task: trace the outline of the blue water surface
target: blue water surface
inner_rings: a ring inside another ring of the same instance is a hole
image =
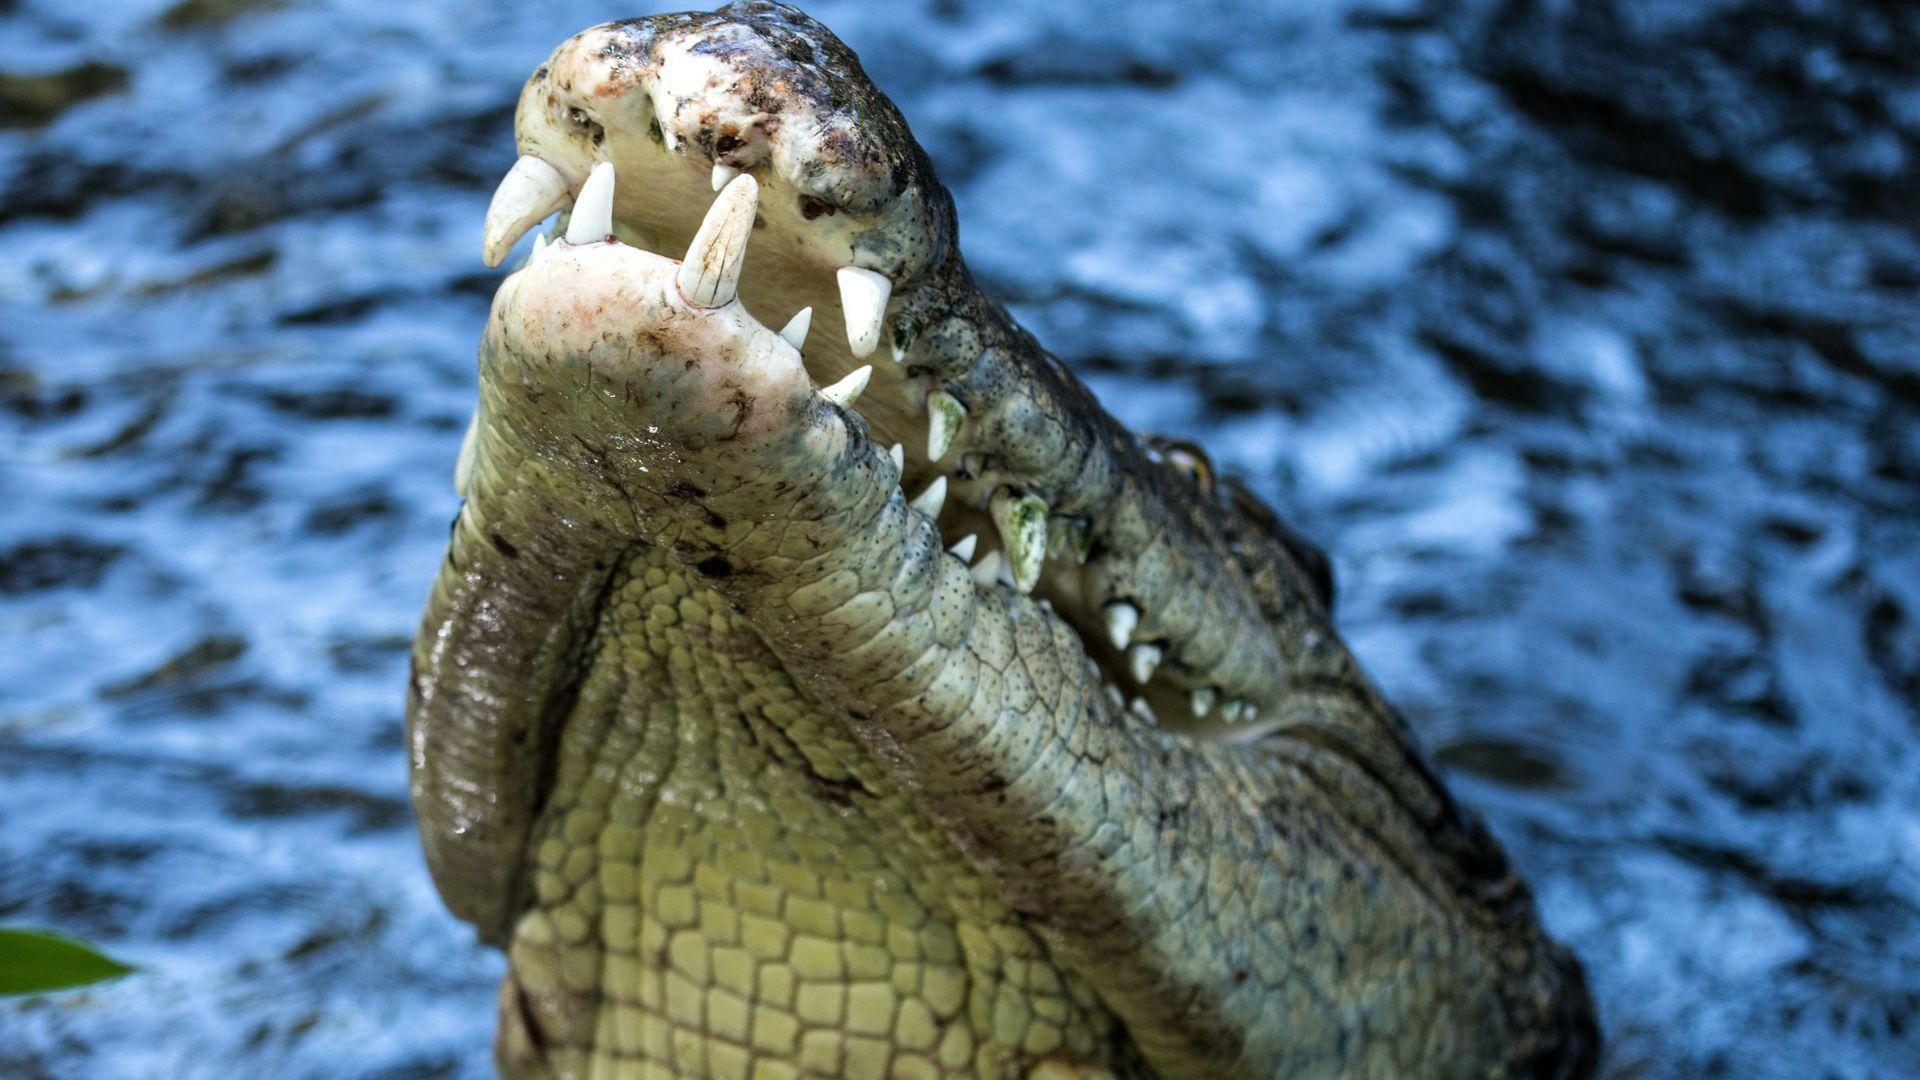
[[[1294,2],[984,4],[815,4],[907,114],[961,203],[964,245],[982,278],[1132,426],[1197,438],[1335,555],[1342,628],[1470,804],[1484,812],[1534,884],[1547,921],[1587,962],[1607,1033],[1609,1077],[1884,1077],[1920,1075],[1920,125],[1920,18],[1835,2]],[[401,719],[407,643],[456,507],[450,472],[474,394],[474,347],[497,274],[479,264],[479,224],[490,189],[512,161],[511,104],[525,75],[568,33],[641,10],[585,1],[0,2],[0,645],[0,922],[50,925],[94,939],[144,972],[93,991],[0,1005],[0,1074],[12,1078],[485,1076],[499,961],[444,911],[426,879],[406,801]]]

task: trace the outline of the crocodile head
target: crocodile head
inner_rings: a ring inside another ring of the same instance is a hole
[[[1326,601],[1326,561],[1231,481],[1219,481],[1197,446],[1135,437],[1109,418],[1079,382],[974,287],[959,253],[952,200],[893,104],[865,78],[853,53],[824,27],[785,5],[750,2],[712,13],[663,16],[598,25],[562,43],[526,82],[515,115],[520,158],[494,197],[485,228],[485,258],[496,265],[526,231],[573,200],[598,162],[616,173],[611,236],[657,252],[685,252],[718,190],[744,172],[758,187],[757,210],[738,286],[739,305],[762,325],[787,329],[813,382],[825,388],[855,376],[864,389],[853,409],[871,443],[902,446],[904,487],[925,499],[946,541],[963,545],[983,580],[999,575],[1048,602],[1123,699],[1175,729],[1222,737],[1255,733],[1259,716],[1279,719],[1288,651],[1310,650],[1330,637],[1276,634],[1275,615],[1319,617]],[[831,330],[807,334],[816,319]]]
[[[1478,821],[1458,809],[1331,628],[1326,560],[1193,447],[1132,434],[974,282],[959,251],[952,202],[897,111],[830,31],[783,4],[755,3],[600,25],[562,43],[524,86],[515,119],[520,158],[495,195],[484,230],[490,264],[555,211],[568,217],[499,288],[481,348],[481,404],[457,480],[467,498],[417,643],[409,720],[415,800],[434,877],[454,909],[502,942],[527,904],[529,836],[556,783],[555,732],[576,703],[584,645],[626,624],[608,584],[625,554],[644,549],[742,621],[800,695],[830,716],[850,749],[1074,977],[1085,979],[1125,1031],[1125,1058],[1172,1075],[1354,1074],[1573,1075],[1592,1065],[1591,1013],[1577,965],[1543,934],[1527,891]],[[714,620],[705,663],[744,665]]]

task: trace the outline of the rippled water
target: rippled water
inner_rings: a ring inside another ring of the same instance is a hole
[[[960,199],[967,250],[985,279],[1133,425],[1199,437],[1336,555],[1344,631],[1535,882],[1548,921],[1589,963],[1617,1076],[1900,1076],[1920,1070],[1920,77],[1920,22],[1826,2],[1331,3],[1003,7],[905,1],[817,5],[906,112]],[[95,992],[0,1006],[0,1075],[78,1077],[484,1075],[497,961],[444,913],[425,878],[405,802],[400,720],[407,640],[455,509],[451,465],[472,397],[473,348],[496,275],[478,264],[478,226],[490,187],[511,161],[510,103],[527,71],[564,35],[633,10],[592,3],[0,2],[0,731],[0,921],[51,924],[98,940],[147,972]]]

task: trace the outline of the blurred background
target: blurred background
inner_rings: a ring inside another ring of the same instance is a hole
[[[1547,922],[1588,964],[1617,1076],[1910,1077],[1920,1062],[1920,223],[1920,18],[1827,0],[1155,2],[811,4],[900,105],[956,195],[975,271],[1132,426],[1199,439],[1336,557],[1343,632],[1534,882]],[[142,973],[75,994],[0,1002],[0,1075],[11,1077],[483,1077],[500,962],[443,910],[426,879],[406,801],[401,719],[407,643],[456,507],[450,472],[473,397],[475,342],[498,279],[479,262],[482,210],[513,155],[510,107],[524,78],[560,39],[596,21],[654,11],[601,3],[336,0],[0,1],[0,923],[58,928],[94,940]]]

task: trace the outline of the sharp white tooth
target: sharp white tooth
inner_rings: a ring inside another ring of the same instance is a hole
[[[896,342],[890,341],[889,346],[891,358],[897,364],[904,364],[906,360],[907,350],[903,348]]]
[[[1236,699],[1231,699],[1222,703],[1220,707],[1222,718],[1229,723],[1240,723],[1245,716],[1247,707],[1243,701]]]
[[[1125,707],[1125,698],[1118,686],[1110,682],[1105,682],[1102,687],[1103,693],[1114,708],[1121,709]]]
[[[1150,721],[1157,721],[1157,717],[1143,697],[1135,697],[1128,704],[1128,710],[1142,719]]]
[[[867,386],[872,372],[871,365],[864,365],[835,383],[822,389],[820,393],[826,399],[843,408],[850,408]]]
[[[981,585],[990,585],[1000,581],[1005,571],[1005,562],[1000,552],[992,551],[983,556],[970,570],[973,581]]]
[[[1110,641],[1116,649],[1126,650],[1139,623],[1140,617],[1139,610],[1129,603],[1121,601],[1106,605],[1103,612]]]
[[[1136,643],[1126,651],[1130,674],[1136,683],[1144,685],[1149,681],[1162,660],[1163,653],[1161,647],[1148,643]]]
[[[1199,687],[1190,692],[1190,703],[1193,715],[1197,718],[1206,716],[1213,708],[1217,699],[1217,693],[1212,687]]]
[[[969,534],[949,547],[948,551],[960,558],[963,563],[971,563],[977,546],[977,534]]]
[[[929,418],[928,453],[930,462],[937,463],[943,459],[951,448],[961,431],[967,418],[967,411],[959,401],[944,390],[936,390],[929,394],[926,402]]]
[[[878,343],[893,283],[884,275],[862,267],[844,266],[836,272],[849,343],[854,357],[864,358],[872,352]]]
[[[1016,588],[1023,593],[1030,592],[1039,579],[1044,562],[1047,536],[1047,503],[1034,494],[1015,495],[1011,489],[1001,488],[991,496],[989,510],[1009,559]]]
[[[797,350],[802,350],[810,327],[811,307],[806,307],[797,312],[778,333],[784,339]]]
[[[476,450],[478,413],[477,408],[465,432],[456,463],[454,478],[456,493],[465,497],[469,484]]]
[[[483,228],[483,260],[488,267],[497,267],[521,236],[541,220],[566,206],[572,191],[567,180],[556,168],[539,157],[528,155],[519,158],[497,187],[489,206]]]
[[[565,237],[569,244],[581,245],[604,242],[613,232],[612,215],[615,181],[615,167],[609,162],[601,162],[594,167],[575,202]]]
[[[688,303],[701,308],[719,308],[731,303],[737,295],[739,278],[757,209],[758,186],[751,174],[742,174],[729,183],[709,208],[687,252],[677,276],[678,289]]]
[[[895,467],[896,474],[902,473],[904,469],[904,452],[902,444],[896,443],[889,448],[888,454]]]
[[[947,491],[947,479],[943,474],[935,478],[922,493],[911,501],[910,506],[931,519],[937,519],[942,508]]]
[[[741,171],[736,168],[720,162],[716,162],[713,167],[711,175],[711,185],[713,191],[718,192]]]
[[[956,472],[964,478],[977,478],[983,476],[987,468],[988,460],[986,454],[979,452],[972,452],[962,455],[960,467]]]
[[[1250,701],[1243,704],[1242,722],[1251,723],[1258,719],[1259,712],[1259,707]]]
[[[537,234],[533,246],[527,265],[532,266],[540,262],[548,247],[548,243],[545,234]]]

